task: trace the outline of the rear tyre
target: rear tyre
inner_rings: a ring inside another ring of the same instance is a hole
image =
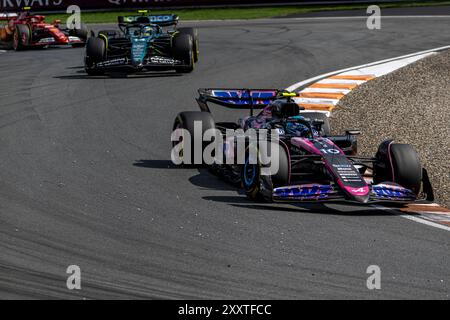
[[[314,120],[321,120],[325,122],[322,126],[321,135],[327,136],[331,135],[331,127],[329,119],[326,115],[326,114],[318,112],[302,112],[300,115],[313,121]]]
[[[192,37],[193,41],[193,42],[194,62],[197,63],[199,58],[200,51],[199,40],[198,29],[189,27],[184,27],[186,28],[179,28],[178,31],[182,34],[188,34]]]
[[[388,157],[384,157],[382,152],[377,152],[377,158],[380,163],[374,166],[374,183],[381,183],[387,181],[391,181],[411,190],[417,195],[420,193],[422,182],[422,168],[418,154],[412,146],[407,144],[390,144],[388,151]]]
[[[86,46],[85,71],[90,75],[103,75],[104,71],[95,68],[95,64],[101,62],[105,59],[106,53],[106,48],[105,41],[100,38],[92,37],[88,39]]]
[[[16,51],[20,51],[26,49],[26,47],[30,44],[31,40],[31,30],[29,26],[28,25],[24,25],[18,24],[16,27],[13,38],[13,49]]]
[[[254,201],[264,201],[268,202],[272,201],[272,190],[275,188],[288,185],[290,176],[289,159],[286,149],[279,144],[271,143],[270,146],[278,149],[278,171],[268,176],[261,176],[262,165],[259,162],[259,158],[257,164],[250,164],[250,153],[248,148],[246,156],[245,163],[242,167],[241,172],[241,179],[244,190],[248,198]],[[264,183],[270,194],[264,194],[262,187]]]
[[[183,164],[188,165],[195,164],[195,133],[194,129],[195,123],[198,121],[202,123],[202,137],[207,130],[215,128],[215,123],[213,118],[211,114],[207,112],[194,111],[190,112],[182,112],[178,114],[174,122],[173,129],[186,129],[189,133],[189,137],[182,137],[179,142],[173,142],[172,145],[174,147],[180,144],[180,151],[178,155],[183,158]],[[203,159],[203,152],[206,146],[203,142],[202,143],[202,147],[201,149],[202,155],[197,157],[200,162],[196,164],[204,164]],[[190,139],[189,144],[184,142],[188,138]],[[197,141],[203,141],[201,139]],[[189,151],[186,149],[189,148]]]
[[[193,40],[191,36],[187,34],[180,34],[174,38],[173,45],[173,50],[175,59],[182,61],[185,66],[175,68],[176,72],[181,73],[189,73],[193,71],[195,63],[194,58],[193,44]]]

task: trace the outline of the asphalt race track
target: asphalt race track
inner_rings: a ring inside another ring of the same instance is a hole
[[[142,75],[87,78],[82,67],[83,49],[56,49],[1,53],[0,63],[0,298],[7,298],[268,298],[306,299],[319,298],[429,298],[448,299],[450,294],[450,233],[401,218],[392,211],[381,211],[370,207],[339,204],[307,206],[260,204],[250,202],[232,186],[219,180],[204,169],[177,169],[170,162],[170,136],[173,119],[179,111],[197,109],[194,99],[198,87],[286,87],[296,82],[322,73],[449,44],[449,18],[402,18],[383,18],[381,30],[368,31],[365,19],[271,20],[244,22],[200,22],[201,60],[193,74],[180,76],[169,73]],[[82,273],[82,291],[69,291],[66,287],[68,265],[79,265]],[[366,287],[368,265],[379,265],[382,272],[382,289],[371,291]],[[217,107],[213,112],[218,119],[238,119],[238,112]]]

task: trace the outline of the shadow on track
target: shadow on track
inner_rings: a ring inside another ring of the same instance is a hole
[[[182,167],[176,166],[172,161],[168,160],[136,160],[133,164],[133,166],[142,168],[163,169],[185,169]]]
[[[131,79],[152,78],[177,77],[179,77],[183,75],[178,73],[172,72],[161,72],[139,73],[132,73],[116,72],[108,73],[105,75],[93,76],[89,76],[84,70],[84,66],[78,66],[74,67],[70,67],[66,69],[81,69],[75,73],[77,74],[64,75],[58,76],[53,77],[57,79],[68,80],[72,80],[95,79]]]
[[[345,211],[333,208],[329,206],[322,204],[298,204],[292,203],[288,205],[293,207],[282,207],[276,206],[280,204],[270,204],[266,205],[262,204],[245,205],[237,204],[231,204],[233,207],[257,210],[262,211],[260,210],[274,211],[287,212],[308,213],[325,215],[348,216],[388,216],[399,215],[394,211],[384,211],[369,207],[358,206],[358,209],[354,210]],[[340,204],[337,202],[333,202],[333,204]]]
[[[230,191],[236,192],[235,196],[231,195],[219,196],[206,196],[202,197],[203,200],[224,203],[236,208],[242,208],[252,210],[259,210],[285,212],[307,213],[327,215],[352,216],[391,216],[403,214],[401,212],[394,210],[385,211],[377,209],[368,205],[339,201],[324,203],[258,203],[251,200],[246,197],[243,190],[237,185],[229,182],[224,179],[213,174],[206,168],[202,166],[177,166],[170,160],[136,160],[133,165],[140,168],[159,169],[176,169],[183,170],[196,169],[198,174],[189,178],[189,182],[193,185],[205,190]],[[346,206],[346,210],[340,210],[331,206],[340,205]],[[389,208],[394,209],[400,208],[401,206],[390,205]]]
[[[291,203],[257,203],[250,200],[244,195],[238,196],[211,196],[203,197],[204,200],[226,203],[233,207],[246,209],[249,210],[286,212],[307,213],[326,215],[347,216],[390,216],[401,215],[401,212],[394,210],[385,211],[365,205],[360,205],[352,203],[340,202],[327,202],[328,206],[324,203],[305,203],[301,204]],[[347,206],[347,210],[342,210],[329,206],[331,205],[343,205]],[[397,206],[391,209],[399,208]]]
[[[224,197],[227,198],[242,198],[247,199],[243,193],[238,186],[227,181],[211,173],[208,169],[202,168],[198,168],[199,174],[189,178],[189,182],[194,185],[203,189],[210,190],[231,191],[235,191],[239,194],[243,195],[240,197]],[[203,199],[210,200],[214,199],[206,199],[209,197],[203,197]]]
[[[84,69],[84,66],[74,66],[72,67],[68,67],[66,68],[72,70],[75,69],[80,69],[78,70]]]

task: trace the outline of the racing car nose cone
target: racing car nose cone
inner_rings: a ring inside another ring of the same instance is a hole
[[[368,203],[370,198],[370,196],[369,195],[365,195],[363,196],[354,196],[354,198],[357,202],[364,203]]]
[[[362,203],[366,203],[369,201],[370,197],[370,192],[369,188],[366,184],[365,186],[358,187],[344,186],[344,189],[351,199],[353,199],[358,202]]]

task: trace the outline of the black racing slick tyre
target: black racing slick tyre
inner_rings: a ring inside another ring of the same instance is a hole
[[[388,151],[388,156],[380,158],[381,152],[377,153],[377,158],[380,163],[374,166],[374,183],[381,183],[387,181],[391,181],[411,190],[417,195],[420,194],[422,182],[422,172],[423,172],[419,157],[415,149],[410,144],[390,144]]]
[[[321,120],[324,122],[322,126],[322,130],[321,134],[325,136],[327,136],[331,135],[331,127],[329,119],[326,115],[326,114],[318,112],[302,112],[300,115],[313,121],[316,120]]]
[[[183,67],[178,67],[174,70],[179,73],[189,73],[193,71],[195,63],[194,59],[193,40],[191,35],[185,34],[180,34],[174,37],[173,44],[173,50],[175,59],[182,61],[184,65]]]
[[[173,129],[174,131],[178,129],[183,129],[187,131],[188,136],[182,135],[178,141],[171,141],[175,156],[182,161],[173,161],[178,164],[191,165],[193,164],[202,165],[204,164],[203,153],[206,145],[203,141],[203,134],[208,130],[215,129],[215,122],[210,113],[197,111],[190,112],[182,112],[178,114],[174,122]],[[201,131],[202,137],[195,137],[195,123],[200,121],[202,130]],[[201,144],[201,149],[195,149],[195,143]],[[197,152],[201,151],[201,155]]]
[[[241,180],[245,193],[250,200],[261,202],[268,202],[272,201],[272,190],[275,188],[288,185],[290,177],[290,167],[289,158],[286,149],[279,144],[270,142],[269,147],[278,148],[278,170],[272,173],[268,176],[261,176],[262,166],[259,160],[257,164],[251,163],[249,147],[246,154],[245,163],[241,168]],[[269,190],[269,194],[264,194],[262,186],[264,185]]]
[[[31,40],[31,30],[29,26],[29,25],[18,24],[17,26],[16,24],[16,29],[13,36],[13,49],[16,51],[20,51],[26,49],[26,47],[30,44]]]
[[[98,38],[92,37],[94,38],[89,38],[89,39],[86,46],[86,57],[87,57],[93,62],[97,63],[103,61],[105,57],[106,53],[106,45],[104,40],[100,38]]]
[[[95,68],[95,64],[104,60],[106,55],[106,46],[105,41],[100,38],[92,37],[88,39],[86,46],[85,71],[90,75],[100,75],[104,74],[104,72]]]
[[[192,36],[193,42],[194,62],[197,63],[199,59],[200,50],[199,37],[198,33],[198,29],[189,27],[185,27],[183,28],[179,28],[178,31],[182,34],[188,34]]]

